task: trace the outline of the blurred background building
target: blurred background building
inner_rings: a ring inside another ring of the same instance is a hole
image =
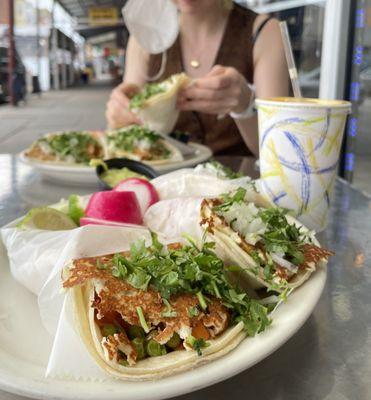
[[[24,86],[24,92],[31,93],[92,85],[105,81],[108,88],[121,80],[124,72],[125,51],[128,35],[121,16],[121,10],[126,0],[0,0],[0,103],[9,100],[8,70],[9,26],[9,4],[14,4],[14,41],[15,45],[14,70],[20,86]],[[288,22],[303,94],[307,97],[338,98],[349,99],[353,104],[353,113],[350,118],[345,139],[339,173],[343,176],[363,188],[371,187],[368,171],[371,167],[371,136],[368,128],[371,124],[371,0],[235,0],[243,6],[250,7],[260,13],[270,13]],[[32,102],[30,94],[27,101]]]

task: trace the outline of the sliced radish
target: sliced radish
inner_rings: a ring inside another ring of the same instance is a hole
[[[84,218],[80,218],[80,226],[93,225],[114,226],[123,227],[127,227],[129,226],[133,228],[139,228],[143,229],[143,227],[139,225],[137,225],[126,223],[111,221],[96,218],[88,217],[82,217]]]
[[[135,224],[141,224],[142,220],[141,211],[136,195],[133,191],[105,191],[101,192],[97,192],[92,195],[85,211],[86,217],[96,218],[96,219],[126,223]]]
[[[147,180],[139,178],[129,178],[122,180],[119,184],[115,186],[113,190],[118,192],[125,191],[132,191],[136,194],[141,210],[143,216],[146,210],[153,204],[159,201],[159,197],[157,192],[154,186]]]

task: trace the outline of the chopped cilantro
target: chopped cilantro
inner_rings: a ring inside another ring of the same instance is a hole
[[[233,203],[236,203],[243,202],[247,191],[244,188],[240,187],[233,193],[229,193],[221,195],[223,202],[223,203],[213,208],[213,211],[225,212],[226,211],[231,207]]]
[[[197,317],[198,316],[200,312],[197,306],[193,306],[195,307],[190,307],[188,310],[188,314],[190,318],[195,317]]]
[[[169,158],[171,154],[170,150],[165,146],[160,135],[146,127],[135,125],[119,129],[112,131],[110,135],[107,138],[109,145],[113,146],[114,148],[128,152],[133,152],[138,149],[143,149],[143,153],[145,154],[144,159],[149,160]]]
[[[127,256],[115,254],[110,265],[110,271],[113,276],[126,281],[136,288],[143,290],[150,288],[159,292],[166,307],[164,316],[171,317],[175,316],[169,301],[171,296],[181,293],[188,293],[196,295],[199,301],[200,308],[207,310],[207,296],[214,296],[219,298],[223,305],[230,309],[232,322],[243,321],[247,333],[253,335],[252,327],[256,327],[255,333],[264,329],[269,323],[267,308],[263,305],[257,304],[252,307],[252,300],[241,290],[233,287],[226,278],[224,264],[213,251],[214,243],[204,243],[201,249],[198,249],[194,243],[173,248],[162,245],[158,240],[156,235],[153,234],[151,247],[145,247],[144,242],[139,241],[131,246],[132,253]],[[199,315],[199,307],[193,307],[188,310],[190,317]],[[137,309],[139,318],[142,314],[141,324],[144,330],[143,313]],[[255,311],[259,307],[259,312]]]
[[[98,141],[89,134],[82,131],[73,131],[71,132],[63,132],[63,133],[39,139],[39,143],[46,142],[51,148],[54,154],[58,155],[61,160],[68,160],[69,156],[73,158],[73,162],[78,163],[89,164],[90,159],[96,158],[102,155],[102,148]]]
[[[197,340],[194,336],[190,335],[187,339],[187,343],[196,351],[199,356],[202,356],[202,349],[207,347],[210,346],[210,343],[206,342],[203,338],[198,338]]]
[[[145,85],[141,91],[133,96],[130,101],[130,108],[133,109],[137,108],[141,108],[144,102],[151,97],[160,93],[161,93],[165,92],[165,88],[159,84],[157,83],[149,83]]]
[[[145,332],[145,333],[149,333],[150,329],[145,319],[142,308],[139,306],[136,308],[140,323],[142,327]]]
[[[264,209],[259,210],[259,215],[262,220],[267,226],[266,232],[262,235],[262,239],[266,251],[270,253],[282,253],[286,259],[296,265],[300,265],[304,260],[304,255],[300,248],[303,243],[301,229],[294,224],[290,224],[286,219],[287,210],[276,207],[272,208]]]

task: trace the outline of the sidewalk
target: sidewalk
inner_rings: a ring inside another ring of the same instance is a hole
[[[28,103],[24,106],[13,107],[6,105],[0,105],[0,153],[17,153],[26,148],[36,139],[46,133],[64,130],[99,129],[105,129],[105,105],[109,96],[112,87],[109,83],[105,82],[82,87],[57,91],[51,91],[42,93],[40,97],[33,95],[29,96]]]

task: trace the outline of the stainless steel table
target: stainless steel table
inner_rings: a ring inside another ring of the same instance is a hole
[[[335,188],[334,199],[329,226],[320,239],[331,249],[337,252],[328,265],[328,280],[323,294],[313,314],[298,333],[272,355],[248,370],[226,381],[205,389],[178,398],[179,400],[220,399],[298,400],[343,399],[362,400],[371,399],[371,199],[338,179]],[[0,155],[0,226],[18,217],[34,206],[54,202],[73,193],[84,194],[97,189],[97,187],[84,188],[60,186],[41,180],[40,176],[27,167],[18,163],[15,157],[10,155]],[[219,159],[236,169],[240,169],[251,175],[258,175],[253,169],[254,159],[225,157]],[[24,398],[0,391],[0,399],[9,400],[20,400]]]

